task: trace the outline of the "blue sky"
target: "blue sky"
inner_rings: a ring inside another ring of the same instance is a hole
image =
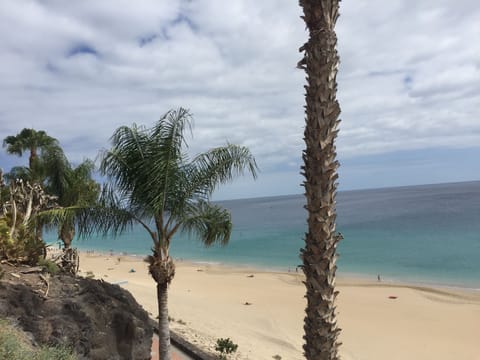
[[[152,125],[168,108],[189,107],[195,118],[194,138],[189,141],[191,154],[228,142],[250,146],[262,170],[258,180],[242,179],[218,191],[215,197],[220,199],[302,193],[300,169],[304,127],[303,98],[304,73],[295,67],[301,56],[298,49],[307,38],[298,2],[289,0],[116,1],[111,0],[71,2],[52,0],[0,1],[0,137],[15,134],[26,126],[45,131],[60,141],[70,159],[77,163],[86,157],[95,158],[99,150],[108,146],[108,139],[117,127],[134,123]],[[480,124],[479,120],[480,96],[480,9],[476,1],[430,0],[408,1],[357,0],[341,2],[341,15],[337,25],[338,45],[341,61],[338,77],[338,98],[342,108],[340,132],[337,147],[340,163],[340,189],[350,189],[473,180],[480,180]],[[0,167],[7,169],[26,160],[8,156],[3,149],[0,153]]]

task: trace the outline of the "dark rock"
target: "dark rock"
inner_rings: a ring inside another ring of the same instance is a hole
[[[35,275],[38,279],[38,274],[29,274],[30,279],[10,280],[0,281],[0,317],[11,319],[26,332],[31,333],[35,343],[49,345],[63,345],[73,348],[80,359],[125,360],[142,360],[150,359],[151,345],[153,332],[147,312],[138,304],[130,293],[116,285],[97,280],[82,278],[76,278],[66,275],[57,275],[49,279],[50,286],[48,297],[44,298],[42,289],[32,285]]]

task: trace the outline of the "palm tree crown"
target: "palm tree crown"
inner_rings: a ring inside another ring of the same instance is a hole
[[[86,159],[82,163],[75,167],[69,162],[61,148],[55,146],[49,148],[42,153],[41,162],[43,174],[45,178],[45,189],[51,194],[57,196],[57,201],[60,206],[65,207],[77,206],[81,207],[94,206],[98,198],[100,191],[100,185],[91,177],[95,167],[93,161]],[[63,223],[59,224],[58,230],[58,234],[64,245],[65,249],[69,248],[75,235],[74,219],[66,219]]]
[[[37,131],[33,129],[25,128],[15,136],[7,136],[3,141],[3,147],[7,147],[7,152],[11,154],[15,154],[22,157],[24,151],[30,150],[29,163],[30,170],[34,170],[38,149],[42,149],[51,146],[58,145],[58,141],[54,138],[47,135],[44,130]]]
[[[183,148],[186,144],[184,134],[186,129],[191,129],[191,116],[188,110],[181,108],[166,113],[153,128],[149,129],[135,125],[131,127],[124,126],[117,129],[111,139],[113,148],[103,152],[100,170],[109,180],[109,186],[104,189],[102,201],[105,207],[128,212],[133,222],[143,219],[154,219],[158,234],[151,233],[153,241],[163,247],[168,246],[172,235],[179,229],[196,232],[207,245],[217,242],[225,244],[228,240],[227,231],[222,235],[217,234],[212,238],[219,225],[218,218],[213,223],[212,211],[220,208],[207,202],[218,185],[229,181],[248,170],[256,178],[257,166],[253,157],[246,147],[229,144],[198,155],[191,161]],[[123,227],[117,227],[119,221],[126,223],[127,219],[114,218],[109,226],[90,224],[89,230],[123,231]],[[224,213],[218,211],[216,215]]]
[[[117,129],[111,139],[112,147],[101,154],[100,172],[108,179],[107,185],[103,188],[98,207],[76,207],[52,211],[56,217],[52,223],[61,223],[67,218],[74,218],[80,234],[84,236],[97,232],[102,232],[106,235],[116,235],[130,228],[136,223],[141,225],[149,234],[153,241],[152,255],[147,258],[150,273],[157,284],[157,293],[159,308],[159,351],[160,359],[170,359],[167,300],[167,288],[175,273],[175,266],[169,254],[170,243],[174,234],[178,231],[185,231],[194,234],[207,246],[217,243],[224,245],[228,242],[232,227],[231,216],[227,210],[209,202],[210,196],[217,187],[248,171],[255,178],[257,174],[257,166],[254,158],[247,147],[229,144],[212,149],[196,156],[190,160],[188,154],[183,150],[186,146],[185,131],[191,129],[191,115],[188,110],[181,108],[167,112],[151,129],[134,125],[130,127],[124,126]]]

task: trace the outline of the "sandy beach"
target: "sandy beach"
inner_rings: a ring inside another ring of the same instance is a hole
[[[305,304],[302,274],[260,271],[256,269],[177,261],[176,274],[169,291],[169,312],[172,319],[171,327],[194,343],[213,351],[216,339],[229,337],[239,345],[236,359],[269,360],[276,355],[289,360],[302,359],[303,320]],[[480,292],[460,289],[435,288],[394,284],[351,278],[339,278],[337,283],[340,294],[338,298],[338,321],[341,328],[341,354],[343,359],[352,360],[415,359],[446,359],[480,360],[480,348],[478,340],[480,332]],[[116,255],[95,254],[82,252],[80,267],[82,276],[91,270],[96,278],[115,283],[130,291],[141,305],[155,318],[157,312],[155,284],[148,273],[147,264],[138,258]]]

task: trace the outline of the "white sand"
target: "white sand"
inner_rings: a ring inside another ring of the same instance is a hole
[[[271,360],[277,354],[287,360],[302,359],[303,323],[305,300],[301,274],[264,272],[250,269],[178,262],[176,274],[169,291],[169,313],[175,319],[170,326],[191,341],[213,351],[215,339],[229,337],[239,345],[237,359]],[[339,279],[338,284],[338,322],[342,330],[340,339],[343,343],[341,350],[343,359],[367,360],[402,359],[445,359],[480,360],[480,292],[476,292],[381,284],[354,279]],[[124,282],[121,286],[130,291],[141,305],[155,317],[157,313],[156,288],[142,259],[135,259],[116,256],[94,255],[81,253],[81,268],[82,272],[92,271],[96,276],[110,282]],[[398,299],[388,299],[392,294]],[[182,325],[179,320],[187,323]]]

